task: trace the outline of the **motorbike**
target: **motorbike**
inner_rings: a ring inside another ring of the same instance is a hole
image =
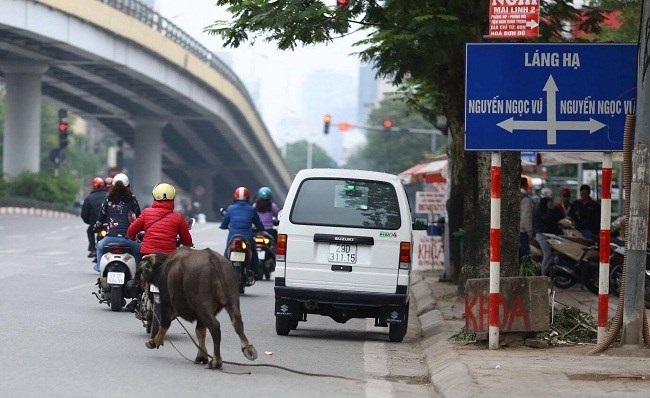
[[[153,339],[158,332],[160,324],[159,321],[161,317],[161,305],[160,292],[157,286],[152,283],[143,283],[144,287],[138,302],[138,307],[135,312],[135,317],[142,321],[142,322],[147,334]],[[189,230],[192,230],[196,222],[196,218],[187,218],[186,220]],[[177,237],[176,246],[178,248],[182,244],[179,237]],[[138,239],[141,241],[145,233],[142,232],[138,234]]]
[[[100,260],[100,274],[95,285],[98,286],[98,291],[93,293],[100,303],[106,303],[112,311],[120,311],[126,304],[126,298],[133,298],[137,297],[137,286],[135,286],[133,281],[136,271],[136,260],[132,252],[130,247],[119,243],[109,243],[104,248],[104,254]]]
[[[588,290],[598,292],[598,274],[599,254],[597,246],[589,246],[560,235],[545,233],[547,240],[553,251],[553,256],[549,269],[551,277],[555,286],[564,289],[569,288],[579,282],[585,285]],[[594,285],[594,272],[596,280]]]
[[[253,239],[255,243],[256,252],[263,275],[266,280],[270,280],[270,274],[275,271],[276,261],[276,255],[275,240],[271,234],[265,231],[257,231]]]
[[[252,286],[255,282],[255,276],[253,270],[250,269],[251,260],[253,253],[252,247],[251,245],[244,235],[236,234],[231,237],[227,245],[225,256],[231,261],[236,271],[238,278],[239,293],[242,294],[245,292],[245,287]]]
[[[95,246],[96,246],[98,242],[102,240],[107,234],[108,232],[108,228],[107,224],[103,224],[97,228],[95,228]],[[97,262],[96,255],[95,255],[92,260],[93,264]],[[95,253],[97,252],[92,252]]]

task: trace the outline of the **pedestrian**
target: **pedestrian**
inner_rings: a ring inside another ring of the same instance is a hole
[[[570,189],[567,187],[562,187],[560,190],[560,201],[556,205],[556,207],[560,213],[561,218],[568,217],[571,207],[571,201],[570,197],[571,197]]]
[[[572,202],[569,216],[574,220],[576,227],[586,239],[595,239],[598,237],[600,230],[600,205],[590,195],[591,190],[590,186],[585,184],[580,186],[580,198]]]
[[[128,228],[131,222],[137,218],[141,212],[137,199],[132,193],[129,187],[129,179],[125,174],[119,173],[114,177],[112,186],[109,190],[106,198],[103,203],[98,216],[97,225],[107,223],[107,234],[97,245],[97,263],[93,269],[98,272],[100,271],[99,266],[105,245],[114,242],[121,243],[131,248],[134,256],[139,261],[140,244],[132,240],[126,238]]]
[[[533,213],[534,207],[532,199],[528,191],[528,179],[524,177],[521,177],[520,182],[520,228],[519,251],[519,258],[525,257],[530,255],[530,244],[534,240],[533,231],[532,215]]]
[[[89,252],[87,257],[92,258],[96,260],[96,240],[95,227],[102,204],[107,194],[104,181],[101,177],[95,177],[91,182],[92,190],[87,197],[84,199],[81,210],[81,218],[88,225],[87,229],[88,249]]]
[[[192,238],[186,221],[180,213],[175,212],[174,200],[176,196],[175,188],[167,183],[160,183],[154,187],[152,192],[153,200],[152,206],[143,210],[140,215],[128,228],[126,237],[134,240],[140,231],[145,232],[140,249],[141,255],[160,253],[170,254],[177,249],[177,236],[182,244],[189,247],[193,246]],[[142,293],[140,286],[140,274],[138,270],[134,279],[134,286],[139,289],[137,297]],[[135,299],[124,308],[133,313],[137,307],[138,300]]]
[[[549,275],[549,268],[552,258],[552,250],[550,245],[547,240],[548,239],[544,234],[548,233],[552,234],[556,234],[560,233],[558,223],[561,218],[560,210],[555,205],[553,198],[553,194],[551,188],[542,188],[540,201],[533,214],[533,230],[535,234],[535,240],[538,242],[543,254],[541,265],[541,273],[544,277]]]

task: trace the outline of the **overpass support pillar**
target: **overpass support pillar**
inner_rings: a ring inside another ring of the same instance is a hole
[[[162,129],[167,122],[159,119],[151,118],[139,118],[134,120],[135,139],[134,158],[134,165],[132,190],[138,199],[141,208],[151,205],[153,200],[151,194],[154,187],[162,181]]]
[[[42,76],[47,69],[48,65],[36,62],[23,62],[1,61],[0,68],[4,73],[6,85],[5,105],[4,110],[3,167],[4,174],[11,178],[23,172],[40,172],[40,157],[41,129],[40,118],[41,114]]]

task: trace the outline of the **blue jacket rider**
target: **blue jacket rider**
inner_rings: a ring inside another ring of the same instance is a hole
[[[227,241],[228,243],[233,235],[239,234],[244,236],[251,245],[253,241],[253,224],[260,231],[264,231],[264,227],[256,210],[248,201],[250,196],[248,188],[240,187],[234,191],[234,203],[228,207],[221,223],[220,228],[229,230]],[[256,274],[260,276],[259,263],[255,250],[254,249],[251,258],[251,267]]]

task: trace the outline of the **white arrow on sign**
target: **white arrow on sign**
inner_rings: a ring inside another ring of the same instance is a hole
[[[538,26],[539,25],[537,21],[533,20],[527,20],[525,24],[526,27],[530,29],[532,29]]]
[[[587,131],[591,134],[599,130],[606,125],[592,118],[587,121],[558,121],[556,114],[556,92],[559,90],[551,74],[543,89],[547,93],[546,97],[547,109],[547,121],[536,121],[516,120],[512,117],[496,124],[498,126],[511,133],[515,130],[536,130],[534,131],[546,130],[547,134],[547,145],[556,145],[556,136],[557,130]]]

